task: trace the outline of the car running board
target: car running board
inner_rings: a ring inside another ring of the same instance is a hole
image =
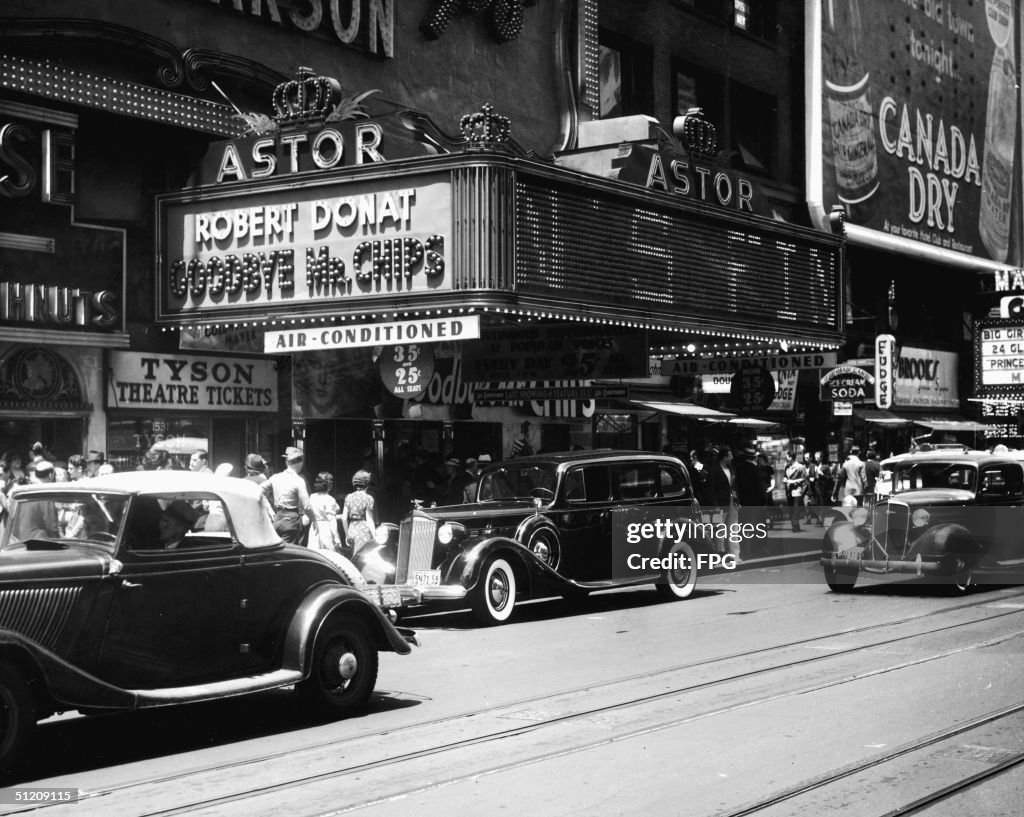
[[[297,670],[280,669],[273,672],[216,682],[164,689],[126,690],[136,697],[136,708],[146,708],[202,701],[268,690],[291,685],[303,680],[303,674]]]

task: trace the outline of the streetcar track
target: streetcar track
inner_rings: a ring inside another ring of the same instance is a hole
[[[583,752],[667,730],[708,718],[877,676],[1024,636],[1024,629],[1010,634],[941,652],[937,654],[824,682],[694,714],[558,750],[504,763],[401,790],[382,797],[349,804],[344,808],[291,814],[307,817],[335,817],[393,802],[446,787],[544,763]],[[329,771],[244,792],[146,813],[144,817],[168,817],[200,809],[230,804],[314,783],[387,767],[480,744],[506,739],[548,727],[555,723],[586,717],[600,711],[636,706],[650,701],[643,699],[584,712],[575,713],[472,739],[347,768]],[[722,683],[732,679],[698,684],[696,688]],[[754,813],[767,807],[763,803],[756,808],[739,813]],[[1024,710],[1024,704],[1012,706],[1013,711]],[[834,652],[812,660],[835,657]],[[687,687],[676,692],[692,691]]]
[[[421,758],[514,737],[564,722],[643,705],[665,698],[866,650],[875,650],[884,645],[920,638],[962,627],[980,624],[1022,612],[1016,608],[979,618],[882,641],[812,656],[686,686],[631,700],[564,714],[490,733],[342,769],[335,769],[243,792],[155,811],[151,815],[170,815],[245,800],[315,782],[397,765]],[[835,637],[899,626],[944,613],[972,608],[984,609],[989,600],[946,608],[893,621],[859,627],[734,654],[578,687],[560,692],[531,697],[489,708],[349,738],[328,741],[302,748],[301,752],[310,752],[355,740],[389,738],[417,729],[508,711],[555,696],[569,696],[626,683],[632,680],[718,664],[763,653],[805,645]],[[784,697],[803,694],[889,672],[1024,635],[1024,630],[1012,634],[859,674],[837,679],[693,715],[654,727],[608,737],[586,745],[458,777],[377,800],[359,803],[326,814],[343,814],[400,797],[534,763],[677,726],[696,720],[762,704]],[[219,764],[125,784],[100,791],[82,793],[82,802],[124,793],[129,790],[267,762],[283,755],[294,756],[294,750],[223,764]]]
[[[512,710],[554,698],[589,692],[629,682],[682,671],[712,666],[779,650],[788,649],[834,638],[896,627],[933,617],[972,608],[984,609],[991,604],[992,598],[972,600],[893,620],[843,629],[834,632],[668,667],[522,698],[484,709],[473,709],[438,718],[425,720],[353,736],[346,736],[303,746],[301,752],[312,752],[357,740],[393,738],[397,734],[427,728],[443,728],[448,724],[471,718],[479,718],[505,710]],[[243,768],[261,763],[294,756],[296,749],[287,749],[229,762],[181,770],[170,774],[132,781],[96,791],[83,790],[80,795],[81,802],[142,787],[170,783],[198,775]],[[944,627],[933,631],[898,638],[854,649],[874,649],[909,638],[918,637],[948,629]],[[978,620],[984,621],[1024,612],[1024,608],[1014,607]],[[1024,597],[1024,589],[998,596],[1000,601]],[[830,650],[828,654],[805,660],[819,660],[845,654]],[[774,668],[764,668],[761,672],[784,669],[786,665]],[[42,804],[37,808],[47,808],[51,804]],[[728,679],[720,679],[718,683],[728,683]]]
[[[889,812],[881,817],[902,817],[913,814],[952,797],[976,785],[1024,763],[1024,752],[1020,752],[988,769],[980,771],[963,779]]]
[[[862,761],[849,764],[773,794],[764,800],[745,805],[737,809],[717,813],[713,817],[747,817],[864,771],[875,769],[884,764],[978,728],[982,726],[1024,711],[1024,702],[995,710],[964,723],[938,731]],[[1001,771],[1024,761],[1024,751],[991,768],[969,777],[976,783],[983,776],[991,776],[995,768]],[[887,813],[884,817],[897,817],[937,802],[940,798],[932,799],[937,792],[922,800],[930,800],[924,804],[918,801]],[[951,784],[948,788],[952,789],[959,784]],[[968,786],[962,785],[957,791]]]

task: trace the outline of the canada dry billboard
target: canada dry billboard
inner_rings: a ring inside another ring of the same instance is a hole
[[[821,201],[825,210],[838,203],[845,207],[849,222],[894,237],[997,262],[1021,264],[1020,152],[1021,110],[1018,87],[1020,0],[820,0],[821,72]]]

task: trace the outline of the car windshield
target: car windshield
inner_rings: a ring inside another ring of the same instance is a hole
[[[86,494],[25,494],[12,497],[11,515],[7,525],[2,545],[3,550],[15,549],[30,541],[45,541],[56,542],[87,541],[107,545],[112,549],[120,531],[127,500],[125,496],[97,493]]]
[[[923,489],[956,488],[971,491],[976,490],[977,480],[977,467],[972,463],[941,461],[917,462],[910,461],[896,464],[893,469],[893,493]]]
[[[481,478],[478,497],[479,501],[493,501],[517,499],[528,500],[538,497],[546,501],[553,499],[556,482],[556,468],[554,464],[541,464],[521,465],[509,464],[485,473]]]

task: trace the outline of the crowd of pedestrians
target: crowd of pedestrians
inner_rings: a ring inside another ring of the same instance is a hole
[[[880,464],[876,451],[869,447],[862,460],[860,447],[852,445],[842,463],[832,463],[820,450],[807,455],[801,450],[790,451],[784,467],[777,472],[767,453],[748,446],[735,449],[720,445],[704,452],[690,451],[687,464],[697,499],[709,521],[746,524],[772,523],[785,515],[793,532],[803,531],[802,525],[826,525],[827,508],[835,506],[873,506]],[[718,543],[719,552],[741,557],[737,543],[723,540]],[[776,502],[776,488],[785,496],[785,505],[780,509]],[[765,547],[763,541],[753,546],[760,549],[741,556],[759,556]]]

